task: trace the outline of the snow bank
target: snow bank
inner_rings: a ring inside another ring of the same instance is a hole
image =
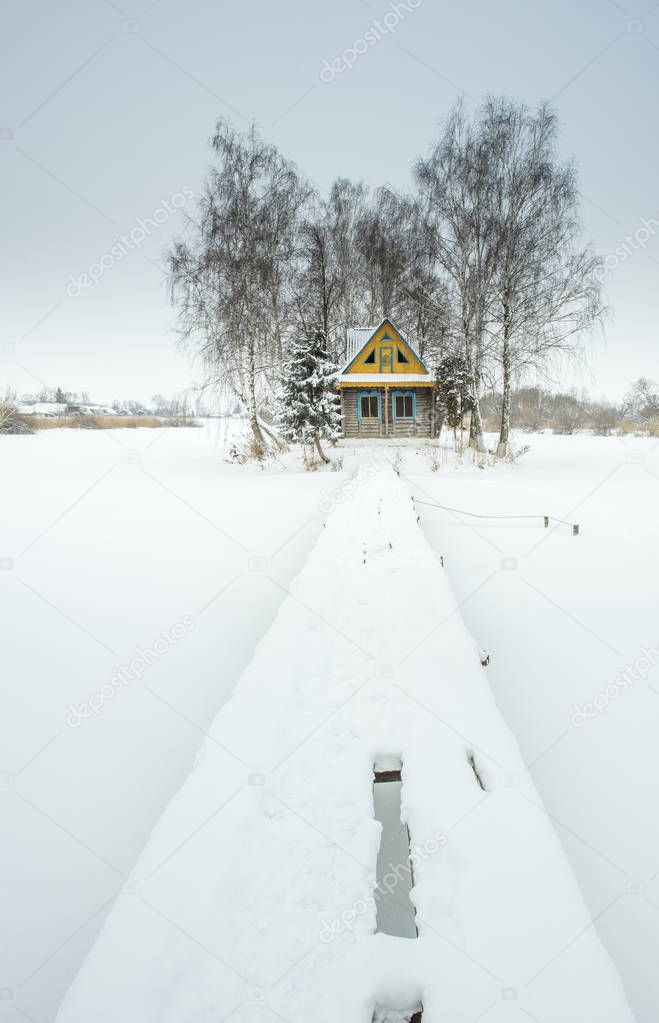
[[[510,1019],[511,1001],[541,1023],[629,1023],[631,1019],[616,972],[605,954],[514,739],[500,717],[442,567],[418,527],[407,486],[384,468],[329,514],[325,528],[231,698],[217,716],[191,774],[162,817],[60,1011],[57,1022],[196,1023],[282,1018],[290,1023],[370,1022],[376,1005],[399,1011],[423,1002],[425,1023],[468,1023],[487,1013],[489,1023]],[[414,859],[418,939],[376,935],[372,891],[380,835],[373,813],[372,764],[397,757],[403,761],[403,817],[409,828]]]
[[[442,555],[467,627],[492,656],[487,676],[500,709],[515,735],[571,864],[599,934],[616,965],[638,1023],[655,1023],[659,1017],[659,830],[656,811],[659,770],[659,662],[658,514],[659,446],[654,438],[533,435],[519,435],[515,446],[527,443],[531,449],[514,465],[501,465],[491,472],[452,467],[434,474],[406,457],[403,469],[417,497],[485,514],[548,513],[580,522],[580,536],[574,539],[566,526],[543,530],[541,523],[464,518],[419,504],[422,528],[435,550]],[[512,559],[512,568],[503,568],[504,559]]]
[[[170,800],[188,776],[206,730],[237,683],[323,526],[319,504],[331,476],[300,471],[297,453],[289,471],[226,464],[222,458],[237,421],[214,420],[204,429],[46,430],[30,436],[0,436],[4,488],[0,556],[0,611],[4,681],[0,693],[0,813],[6,823],[0,845],[0,877],[13,879],[1,888],[0,1006],[13,1022],[21,1011],[41,1023],[50,1023],[98,933],[115,895]],[[133,665],[125,686],[112,687],[118,670]]]

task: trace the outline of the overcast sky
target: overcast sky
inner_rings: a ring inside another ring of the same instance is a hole
[[[239,128],[252,120],[322,189],[337,175],[406,188],[413,159],[424,151],[458,95],[471,104],[490,91],[532,104],[551,99],[561,119],[563,155],[576,158],[580,168],[585,234],[603,255],[614,253],[621,237],[634,235],[630,251],[608,277],[606,294],[613,311],[603,337],[595,342],[588,369],[570,379],[598,395],[621,396],[630,380],[642,374],[659,377],[656,337],[659,320],[659,136],[656,125],[659,76],[659,5],[649,0],[554,0],[552,4],[523,0],[473,0],[468,4],[415,0],[336,0],[331,4],[302,0],[151,0],[150,6],[128,7],[130,0],[4,0],[0,53],[0,170],[3,182],[0,350],[1,377],[21,394],[47,385],[87,391],[99,401],[181,391],[200,375],[177,349],[160,261],[164,248],[181,227],[177,204],[189,209],[209,161],[208,139],[218,116],[229,116]],[[125,234],[139,240],[138,219],[156,221],[138,248],[112,251],[114,240]],[[78,288],[79,276],[105,256],[99,283]],[[333,75],[327,70],[341,56],[350,63],[359,50],[354,67]]]

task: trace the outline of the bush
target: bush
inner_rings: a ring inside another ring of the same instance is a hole
[[[0,434],[21,435],[29,435],[35,432],[34,428],[28,417],[22,415],[18,413],[14,412],[7,416],[0,417]]]
[[[617,409],[613,406],[595,404],[592,408],[592,426],[596,435],[601,436],[609,436],[616,427],[618,418],[617,413]]]
[[[13,393],[8,390],[0,400],[0,434],[29,434],[34,432],[26,417],[17,412],[14,399]]]

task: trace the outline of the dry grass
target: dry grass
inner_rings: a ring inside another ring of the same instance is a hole
[[[30,416],[29,421],[35,430],[43,430],[63,428],[94,429],[146,428],[151,429],[200,425],[195,420],[185,418],[163,419],[153,416],[77,416],[55,417]]]
[[[654,418],[646,421],[642,423],[634,422],[630,420],[623,420],[618,424],[617,429],[618,434],[624,436],[631,436],[642,437],[646,436],[655,437],[659,437],[659,419]]]

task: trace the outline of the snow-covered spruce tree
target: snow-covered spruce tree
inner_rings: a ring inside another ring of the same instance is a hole
[[[473,410],[474,404],[471,387],[471,378],[465,357],[461,353],[455,352],[444,357],[438,367],[437,409],[439,418],[456,434],[458,429],[463,430],[465,415]]]
[[[283,437],[289,441],[315,445],[318,454],[325,463],[330,462],[321,446],[321,440],[335,441],[340,436],[340,408],[339,399],[334,388],[334,377],[338,368],[329,358],[326,338],[320,330],[291,344],[290,357],[281,378],[281,392],[278,403],[277,418]]]

